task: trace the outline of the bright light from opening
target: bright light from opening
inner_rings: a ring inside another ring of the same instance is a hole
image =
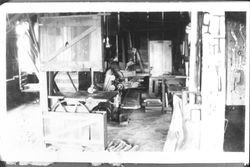
[[[29,29],[29,25],[28,22],[17,22],[16,27],[17,41],[18,55],[18,59],[20,70],[24,72],[30,73],[30,74],[34,72],[34,69],[32,65],[33,64],[31,56],[33,55],[30,52],[30,40],[28,35],[27,34]]]

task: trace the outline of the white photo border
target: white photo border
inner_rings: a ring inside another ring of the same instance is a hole
[[[6,15],[13,13],[52,13],[85,12],[156,12],[156,11],[160,12],[189,11],[193,12],[206,11],[218,11],[218,10],[227,12],[232,11],[237,11],[246,12],[247,18],[246,17],[247,25],[246,33],[247,39],[246,43],[247,70],[247,74],[249,73],[249,58],[250,50],[249,46],[250,24],[249,26],[250,18],[250,3],[245,1],[229,2],[223,1],[225,2],[159,2],[155,3],[151,2],[75,2],[71,2],[29,3],[6,3],[0,6],[0,63],[1,61],[0,70],[1,71],[0,78],[1,86],[0,93],[1,95],[0,106],[2,106],[0,113],[0,134],[5,134],[8,129],[4,125],[4,119],[6,112],[6,47]],[[123,153],[101,152],[83,152],[81,155],[72,157],[71,153],[49,154],[45,154],[42,152],[30,152],[22,153],[17,150],[8,154],[9,150],[4,150],[4,145],[0,142],[0,160],[9,161],[28,161],[51,162],[80,162],[125,163],[207,163],[249,163],[249,74],[247,76],[246,85],[245,134],[245,152],[223,152],[219,153],[211,152],[183,152],[179,153],[153,152],[133,152],[129,153],[125,152]]]

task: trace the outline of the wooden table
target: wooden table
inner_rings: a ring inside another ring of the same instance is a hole
[[[179,89],[173,89],[170,85],[169,83],[174,80],[182,79],[186,79],[188,77],[184,76],[168,75],[163,75],[159,76],[151,76],[149,79],[149,94],[151,97],[155,96],[159,94],[159,83],[164,83],[161,88],[162,88],[161,92],[162,98],[162,111],[164,112],[172,110],[172,108],[168,105],[169,101],[168,96],[169,92],[171,94],[177,93],[182,91],[182,87],[179,91]],[[165,84],[166,82],[167,86],[166,88]]]
[[[158,94],[159,90],[159,83],[162,83],[162,81],[165,83],[167,83],[172,80],[182,79],[186,79],[188,77],[186,76],[169,75],[161,75],[159,76],[150,76],[149,79],[149,95],[152,96],[156,96],[154,95]]]

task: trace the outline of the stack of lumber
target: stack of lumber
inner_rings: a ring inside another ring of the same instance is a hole
[[[114,152],[123,152],[127,151],[131,152],[140,150],[139,149],[139,146],[137,145],[133,145],[128,143],[124,141],[119,139],[114,139],[116,140],[112,140],[109,144],[107,148],[107,151]]]

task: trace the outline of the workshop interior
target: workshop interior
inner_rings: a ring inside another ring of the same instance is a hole
[[[58,13],[11,13],[6,15],[6,66],[7,116],[8,134],[3,137],[8,141],[5,146],[10,150],[22,149],[41,150],[48,152],[57,152],[69,150],[79,153],[88,151],[129,152],[143,151],[150,152],[212,151],[219,152],[245,152],[245,124],[247,59],[246,50],[246,12],[184,12],[98,12]]]

